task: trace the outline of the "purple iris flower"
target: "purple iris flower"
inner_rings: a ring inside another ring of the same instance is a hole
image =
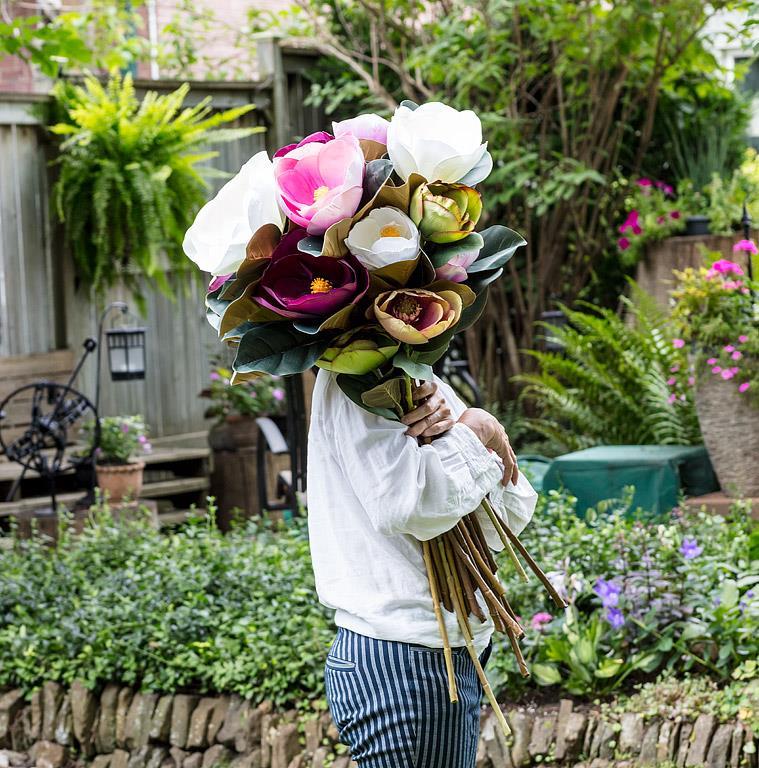
[[[703,552],[703,548],[699,546],[695,538],[685,537],[679,550],[686,561],[698,557]]]
[[[614,630],[618,630],[624,625],[625,621],[624,615],[619,608],[614,607],[608,609],[606,615],[606,619]]]

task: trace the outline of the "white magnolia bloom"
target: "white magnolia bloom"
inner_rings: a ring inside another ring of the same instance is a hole
[[[283,217],[278,204],[272,163],[265,151],[261,151],[248,160],[234,177],[221,188],[214,198],[201,209],[186,234],[183,243],[184,252],[200,269],[213,275],[223,275],[235,272],[245,257],[246,245],[255,231],[265,224],[272,223],[283,229]]]
[[[375,270],[397,262],[414,259],[419,251],[419,232],[411,219],[399,209],[392,207],[383,207],[372,210],[367,216],[352,227],[345,242],[350,252],[369,270]]]
[[[388,154],[398,175],[406,181],[413,171],[423,176],[427,181],[458,182],[484,158],[488,145],[482,142],[482,129],[479,117],[471,110],[460,111],[439,102],[429,102],[413,110],[403,105],[397,108],[388,128],[387,141]],[[483,179],[492,168],[492,164],[483,170]],[[466,180],[471,184],[477,183],[481,178],[474,181]]]

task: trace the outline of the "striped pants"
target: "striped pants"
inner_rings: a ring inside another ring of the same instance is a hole
[[[446,670],[442,650],[417,645],[373,639],[339,627],[325,665],[326,693],[330,711],[343,743],[350,747],[352,757],[361,768],[474,768],[477,748],[482,688],[466,648],[453,649],[454,665],[459,701],[455,705],[449,702]],[[480,659],[484,667],[490,654],[490,645]]]

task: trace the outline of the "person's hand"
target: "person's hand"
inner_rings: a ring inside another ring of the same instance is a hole
[[[459,423],[464,424],[472,430],[485,447],[495,452],[500,458],[504,466],[503,485],[507,485],[509,481],[516,484],[518,480],[518,469],[516,456],[504,428],[496,418],[483,409],[475,408],[468,408],[459,419]]]
[[[447,432],[455,423],[453,414],[444,397],[435,382],[424,382],[414,388],[412,392],[414,404],[418,406],[402,417],[401,422],[409,427],[405,434],[417,438],[431,438]]]

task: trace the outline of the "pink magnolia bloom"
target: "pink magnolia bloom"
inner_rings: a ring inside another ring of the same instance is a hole
[[[739,385],[738,390],[740,393],[744,393],[748,390],[750,386],[750,382],[744,382]]]
[[[759,253],[759,250],[753,240],[749,239],[743,239],[734,244],[733,249],[733,253],[744,252],[749,253],[753,255]]]
[[[629,227],[635,235],[641,234],[642,229],[639,223],[639,213],[636,209],[629,212],[629,213],[625,221],[618,229],[621,234],[624,234]]]
[[[674,348],[678,349],[682,348],[686,345],[684,340],[679,338],[675,338],[672,342]]]
[[[537,612],[531,619],[531,625],[532,629],[537,631],[541,631],[544,625],[551,622],[553,620],[553,616],[546,612]]]
[[[321,132],[310,136],[297,144],[282,148],[275,153],[273,162],[275,180],[283,212],[295,223],[305,228],[310,235],[321,235],[333,224],[354,214],[358,208],[363,193],[364,157],[357,139],[350,134],[334,139],[328,134]]]
[[[618,239],[617,244],[620,249],[621,250],[625,250],[630,247],[630,243],[629,239],[625,237],[622,237]]]
[[[362,114],[350,119],[332,123],[333,131],[335,138],[347,135],[352,135],[360,140],[364,139],[378,142],[387,145],[387,133],[389,121],[373,113]]]
[[[738,342],[740,343],[744,343],[748,340],[748,336],[744,334],[741,334],[738,338]]]

